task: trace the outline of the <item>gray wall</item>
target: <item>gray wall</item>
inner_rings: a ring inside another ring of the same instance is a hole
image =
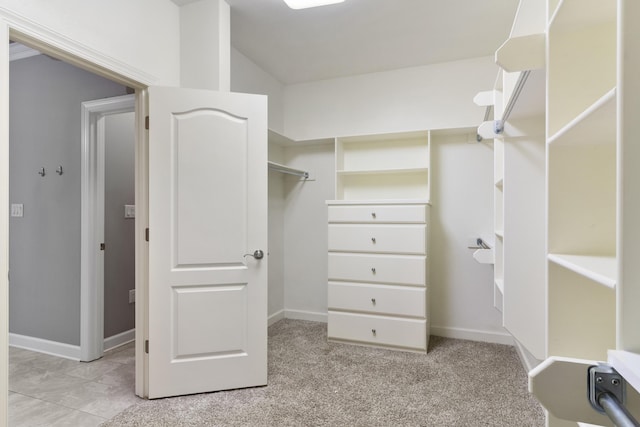
[[[128,304],[128,292],[135,287],[135,220],[124,218],[124,204],[133,205],[135,201],[135,114],[132,112],[105,116],[105,237],[106,249],[104,261],[104,338],[135,328],[135,304]]]
[[[24,203],[24,217],[10,219],[10,269],[9,310],[10,332],[75,345],[80,345],[80,172],[81,162],[80,130],[81,102],[126,94],[125,87],[41,55],[11,62],[10,69],[10,203]],[[61,177],[54,172],[58,164],[65,169]],[[42,179],[36,172],[45,166],[47,173]]]

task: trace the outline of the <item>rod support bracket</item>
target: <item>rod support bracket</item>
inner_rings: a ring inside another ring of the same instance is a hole
[[[612,395],[624,406],[626,399],[626,383],[623,377],[611,366],[604,363],[588,367],[588,395],[591,406],[597,411],[601,413],[606,413],[600,402],[601,394],[608,393]]]

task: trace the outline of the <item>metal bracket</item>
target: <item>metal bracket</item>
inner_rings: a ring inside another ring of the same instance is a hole
[[[494,120],[494,133],[498,135],[502,133],[504,129],[504,124],[503,120]]]
[[[588,368],[588,395],[591,406],[597,411],[601,413],[605,413],[604,409],[599,402],[601,395],[605,393],[611,393],[623,406],[626,400],[626,383],[624,379],[612,366],[605,364],[594,365]]]

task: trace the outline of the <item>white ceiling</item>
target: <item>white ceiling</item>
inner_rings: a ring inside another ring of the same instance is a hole
[[[348,0],[340,4],[301,10],[290,10],[282,0],[227,0],[231,7],[231,41],[233,46],[282,83],[289,84],[424,65],[490,55],[505,41],[509,34],[519,0]]]

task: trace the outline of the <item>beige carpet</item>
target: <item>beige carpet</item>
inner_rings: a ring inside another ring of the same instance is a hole
[[[544,426],[543,410],[527,392],[527,378],[514,349],[508,346],[432,337],[428,354],[416,354],[326,342],[326,324],[291,320],[282,320],[269,328],[269,385],[265,387],[187,396],[142,402],[131,407],[102,426],[387,426]]]

